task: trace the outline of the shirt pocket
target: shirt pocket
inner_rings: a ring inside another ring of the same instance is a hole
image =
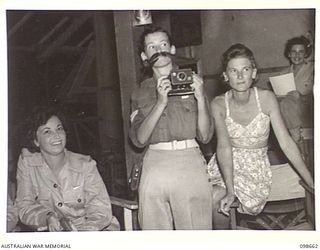
[[[150,113],[155,104],[155,101],[150,98],[142,98],[139,102],[138,106],[139,112],[141,112],[145,118],[149,113]]]
[[[194,116],[194,115],[197,111],[197,104],[194,97],[192,96],[186,96],[188,97],[182,96],[178,96],[180,97],[172,97],[175,98],[172,102],[172,108],[170,109],[174,109],[170,112],[176,113],[180,113],[184,115],[184,116],[190,114]]]
[[[70,207],[77,208],[83,208],[85,203],[85,199],[83,190],[83,186],[74,186],[70,189],[65,191],[63,195],[64,201],[65,204]]]
[[[196,130],[196,119],[197,105],[195,101],[193,96],[189,96],[189,97],[184,99],[183,97],[176,98],[173,102],[170,108],[170,125],[169,123],[171,134],[179,139],[195,138]]]
[[[70,175],[67,182],[64,184],[65,188],[63,192],[64,203],[65,203],[70,206],[75,207],[83,207],[85,202],[84,191],[84,181],[85,177],[84,177],[83,173],[72,172]]]
[[[194,113],[192,114],[196,113],[197,109],[197,104],[193,96],[189,96],[189,97],[185,99],[182,96],[181,99],[181,104],[183,105],[185,112],[190,113]]]
[[[51,195],[50,191],[44,188],[37,194],[36,193],[35,201],[40,204],[47,207],[51,207],[53,203],[53,199]]]

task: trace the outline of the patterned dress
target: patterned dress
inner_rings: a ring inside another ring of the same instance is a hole
[[[270,129],[270,120],[269,116],[263,113],[261,107],[257,88],[254,88],[257,106],[259,113],[246,127],[234,121],[230,115],[230,112],[228,98],[230,91],[225,93],[226,116],[225,121],[232,146],[234,186],[236,196],[241,203],[238,210],[240,212],[254,215],[260,213],[264,206],[271,190],[272,176],[270,165],[267,155],[267,147],[259,148],[255,148],[255,145],[260,145],[268,140]],[[214,155],[208,163],[208,172],[210,176],[211,183],[214,185],[219,185],[225,188],[225,185],[217,163],[216,155]]]

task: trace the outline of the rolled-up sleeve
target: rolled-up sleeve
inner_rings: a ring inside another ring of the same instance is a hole
[[[133,144],[137,147],[142,148],[149,144],[150,143],[149,140],[142,144],[137,140],[137,132],[142,123],[145,119],[146,118],[144,114],[141,109],[141,108],[140,104],[139,106],[138,95],[134,92],[131,98],[131,106],[130,123],[129,136]]]
[[[112,215],[111,202],[107,190],[103,181],[97,169],[95,160],[89,160],[91,161],[86,163],[85,170],[86,168],[84,189],[85,195],[85,205],[86,219],[84,223],[80,226],[79,230],[100,230],[109,226],[114,219]]]
[[[213,136],[214,132],[214,119],[212,115],[211,114],[211,110],[208,99],[205,95],[205,103],[207,108],[208,114],[208,118],[210,121],[210,126],[205,140],[201,135],[200,130],[199,132],[199,128],[197,125],[197,137],[196,135],[197,140],[204,144],[206,144],[210,142]]]
[[[17,175],[17,191],[16,204],[18,211],[19,217],[22,223],[36,229],[37,228],[46,226],[46,220],[48,212],[52,212],[52,209],[41,204],[37,202],[37,194],[34,189],[32,183],[30,172],[30,168],[27,164],[27,161],[23,160],[23,157],[20,155],[18,162]]]

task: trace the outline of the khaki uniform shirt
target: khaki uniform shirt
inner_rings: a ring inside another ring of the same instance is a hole
[[[197,126],[197,103],[194,95],[174,96],[169,97],[168,105],[162,114],[152,134],[147,142],[142,146],[137,140],[136,133],[141,124],[150,112],[156,103],[157,99],[156,82],[152,77],[142,82],[140,87],[133,92],[131,99],[131,127],[129,133],[129,135],[133,143],[138,147],[143,147],[147,145],[162,142],[166,142],[176,140],[183,140],[196,138],[205,143],[200,136]],[[213,130],[211,129],[211,135]]]
[[[100,230],[110,225],[113,219],[110,200],[105,186],[101,177],[98,172],[95,161],[89,156],[74,153],[66,150],[66,161],[57,179],[42,157],[41,153],[31,153],[27,150],[23,149],[18,161],[17,178],[17,193],[16,204],[18,209],[21,222],[35,229],[47,226],[46,220],[48,212],[55,212],[60,219],[63,216],[71,220],[78,230]]]
[[[296,74],[294,77],[296,87],[298,92],[303,95],[308,95],[312,94],[313,90],[314,82],[314,63],[312,62],[306,62],[300,69]],[[290,70],[292,73],[293,71],[293,69],[291,65]]]

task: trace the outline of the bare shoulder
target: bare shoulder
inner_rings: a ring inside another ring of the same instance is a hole
[[[273,92],[274,91],[263,89],[258,88],[257,87],[258,91],[260,102],[262,109],[265,113],[269,113],[270,110],[273,106],[278,104],[277,98]]]
[[[276,97],[273,91],[265,89],[257,88],[259,96],[259,97],[261,100],[261,101],[265,99],[267,100],[271,98],[272,99],[276,99]]]
[[[212,111],[214,115],[219,114],[225,114],[225,108],[226,110],[225,103],[225,99],[224,94],[222,95],[220,95],[216,97],[212,100],[210,104]]]

